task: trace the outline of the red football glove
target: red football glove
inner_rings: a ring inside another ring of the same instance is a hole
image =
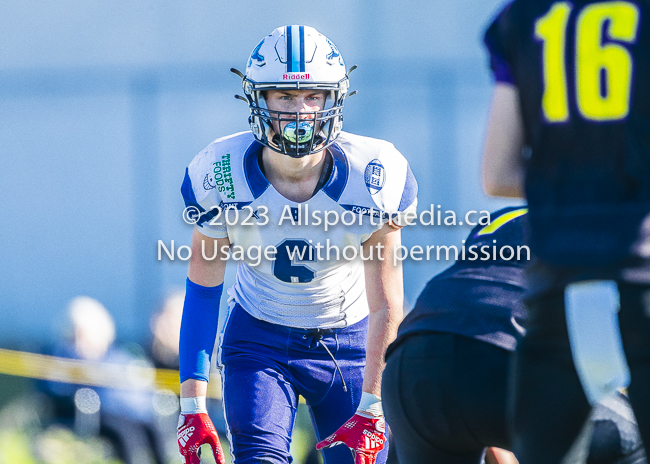
[[[223,451],[215,428],[207,413],[200,413],[196,414],[180,414],[177,432],[179,449],[183,464],[200,464],[200,446],[207,443],[211,446],[214,457],[217,464],[224,464],[226,463]]]
[[[355,464],[374,464],[378,453],[384,448],[385,440],[385,423],[383,417],[368,417],[357,413],[334,433],[316,445],[317,450],[341,444],[345,444],[351,449],[354,459]]]

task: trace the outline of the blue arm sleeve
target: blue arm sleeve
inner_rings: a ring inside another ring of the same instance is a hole
[[[223,288],[223,284],[216,287],[205,287],[192,282],[188,278],[186,282],[186,292],[181,324],[179,350],[180,383],[188,379],[193,379],[209,381],[210,362],[216,337],[218,326],[219,305]]]

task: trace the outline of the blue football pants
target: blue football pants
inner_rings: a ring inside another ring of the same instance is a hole
[[[219,355],[222,371],[224,411],[232,453],[237,464],[291,463],[290,444],[298,403],[298,395],[304,397],[309,408],[317,439],[322,440],[334,432],[355,413],[361,398],[368,324],[367,318],[349,327],[317,331],[276,325],[252,317],[238,304],[231,309],[224,326]],[[353,464],[352,452],[344,445],[339,445],[322,451],[326,464]],[[320,337],[335,358],[342,373],[347,388],[346,392],[333,360],[324,348],[317,341]],[[378,455],[377,464],[386,463],[387,447]]]

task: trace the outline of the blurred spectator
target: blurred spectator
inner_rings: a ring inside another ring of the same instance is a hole
[[[117,456],[126,464],[140,464],[153,461],[157,464],[166,463],[164,445],[155,425],[155,413],[153,407],[152,376],[145,378],[141,375],[132,375],[133,368],[153,366],[146,358],[142,350],[128,350],[115,345],[115,325],[110,314],[100,302],[87,296],[80,296],[73,299],[68,306],[67,316],[63,330],[63,341],[52,351],[55,356],[105,363],[115,366],[114,372],[115,379],[127,388],[107,388],[47,381],[43,383],[43,390],[54,400],[56,420],[74,428],[77,433],[88,434],[95,432],[109,440],[115,448]]]
[[[74,358],[98,361],[105,356],[115,340],[115,327],[112,317],[100,302],[87,296],[77,296],[69,303],[67,316],[68,338],[65,349],[74,349]]]
[[[179,344],[181,320],[184,298],[184,292],[176,292],[167,297],[163,303],[160,312],[154,314],[150,320],[150,327],[153,335],[152,348],[151,346],[153,360],[157,367],[173,369],[178,369]]]

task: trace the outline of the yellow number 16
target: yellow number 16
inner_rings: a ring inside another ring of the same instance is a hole
[[[577,15],[575,31],[575,74],[577,107],[581,115],[587,120],[604,121],[624,119],[629,113],[633,60],[627,48],[613,41],[632,43],[636,40],[639,12],[635,4],[623,1],[588,4]],[[542,98],[542,110],[547,121],[555,123],[568,121],[569,117],[565,58],[567,25],[572,6],[570,2],[555,2],[545,15],[535,22],[535,36],[543,42],[543,66],[544,92]]]

